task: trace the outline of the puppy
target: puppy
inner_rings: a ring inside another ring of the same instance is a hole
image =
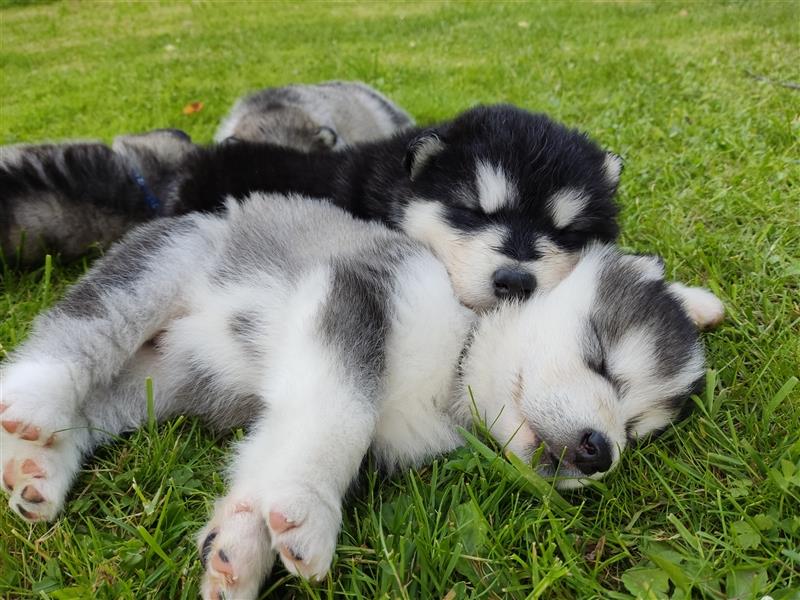
[[[584,135],[539,115],[506,104],[470,109],[452,120],[427,129],[407,129],[387,140],[354,146],[338,151],[305,153],[268,144],[240,143],[208,148],[192,156],[175,199],[166,203],[164,215],[220,209],[228,197],[243,198],[253,191],[294,192],[318,198],[328,198],[357,217],[379,221],[426,245],[445,264],[461,302],[482,311],[504,298],[525,299],[537,286],[548,290],[569,273],[582,249],[593,241],[612,242],[617,235],[615,194],[622,164],[617,156],[602,150]]]
[[[255,598],[277,554],[291,573],[320,580],[329,570],[341,521],[341,499],[369,450],[383,468],[421,464],[462,444],[458,428],[471,426],[474,408],[499,442],[527,461],[541,445],[545,451],[539,470],[562,487],[576,487],[612,472],[629,442],[662,430],[685,415],[704,375],[704,356],[696,326],[717,319],[723,307],[710,292],[666,283],[658,259],[623,255],[609,245],[590,244],[576,254],[577,267],[548,293],[537,292],[524,301],[505,302],[483,316],[464,308],[442,263],[424,246],[378,224],[359,221],[332,205],[296,198],[256,196],[217,215],[193,215],[156,221],[134,230],[71,289],[63,300],[36,320],[32,333],[4,367],[0,417],[1,471],[11,508],[28,521],[55,519],[84,456],[110,437],[146,423],[145,377],[153,377],[155,416],[198,415],[221,429],[250,423],[250,434],[237,448],[228,495],[219,502],[199,541],[205,568],[203,597]]]
[[[223,121],[214,137],[215,142],[238,140],[265,142],[306,152],[340,149],[355,143],[384,139],[403,129],[413,126],[414,121],[405,111],[375,89],[360,82],[331,81],[319,84],[306,84],[264,89],[239,99],[234,105],[230,113]]]

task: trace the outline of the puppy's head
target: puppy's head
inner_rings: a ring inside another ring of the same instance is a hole
[[[465,373],[487,373],[469,380],[479,411],[499,441],[527,459],[542,443],[545,447],[539,470],[546,476],[558,475],[560,487],[578,487],[588,479],[598,479],[615,467],[629,442],[658,432],[687,415],[690,395],[699,391],[706,366],[697,328],[718,322],[724,313],[721,303],[709,291],[665,283],[660,259],[623,255],[609,246],[591,246],[583,254],[573,272],[548,293],[537,294],[526,302],[504,306],[484,317],[468,357]]]
[[[550,288],[567,275],[575,263],[580,250],[593,240],[609,242],[617,238],[617,208],[613,200],[623,164],[618,156],[604,151],[583,134],[554,122],[547,117],[505,105],[473,108],[450,122],[423,132],[410,142],[404,162],[412,188],[412,198],[404,208],[402,227],[407,233],[431,247],[447,267],[459,297],[467,305],[480,310],[506,298],[525,298],[538,288]]]

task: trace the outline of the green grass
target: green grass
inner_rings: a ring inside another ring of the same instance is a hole
[[[382,89],[423,122],[447,117],[477,102],[512,101],[582,128],[627,159],[620,192],[625,247],[664,254],[671,277],[712,288],[725,301],[729,316],[722,328],[705,336],[714,372],[693,416],[657,441],[627,454],[618,470],[594,488],[568,495],[569,507],[544,499],[524,476],[527,468],[491,455],[496,451],[487,438],[419,470],[385,477],[370,468],[346,504],[345,523],[330,578],[314,588],[275,569],[268,588],[273,597],[424,598],[624,597],[797,598],[800,593],[800,386],[792,387],[800,365],[800,93],[774,82],[798,81],[799,3],[569,4],[268,4],[264,3],[132,4],[62,3],[22,6],[6,1],[0,13],[2,84],[0,143],[86,137],[108,139],[119,133],[167,126],[185,128],[197,141],[208,141],[229,104],[245,90],[295,81],[361,79]],[[200,572],[193,541],[215,495],[221,493],[229,438],[214,438],[197,423],[180,419],[120,440],[87,462],[63,515],[55,524],[29,526],[0,507],[0,594],[9,598],[195,598]],[[5,269],[0,307],[0,350],[4,355],[23,339],[34,314],[57,299],[88,264],[56,264],[51,272],[16,274]],[[185,117],[181,107],[195,99],[206,103],[202,112]]]

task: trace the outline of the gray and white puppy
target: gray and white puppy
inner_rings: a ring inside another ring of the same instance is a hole
[[[652,257],[626,256],[607,244],[588,246],[571,273],[548,293],[537,291],[525,302],[505,302],[481,316],[459,303],[444,266],[422,245],[377,223],[360,221],[334,206],[297,197],[256,196],[241,204],[230,202],[225,213],[167,218],[137,228],[107,254],[54,307],[37,318],[31,334],[3,367],[0,403],[0,470],[12,509],[28,521],[55,519],[84,456],[115,434],[140,427],[147,419],[144,378],[153,377],[155,416],[198,415],[218,427],[252,425],[230,468],[230,492],[221,499],[198,541],[206,571],[202,588],[204,598],[254,598],[278,553],[289,572],[318,580],[329,570],[340,526],[342,498],[370,449],[384,468],[418,464],[463,444],[457,428],[471,425],[473,405],[465,387],[471,386],[476,408],[498,441],[527,461],[544,444],[540,471],[562,487],[576,487],[610,473],[631,441],[663,429],[682,417],[704,373],[704,356],[696,326],[717,320],[723,307],[709,291],[664,282],[661,262]]]
[[[239,99],[221,124],[214,138],[217,143],[232,139],[267,143],[296,149],[304,152],[320,150],[336,150],[355,143],[373,141],[386,138],[401,130],[415,125],[413,119],[401,108],[375,89],[361,82],[333,81],[319,84],[304,84],[264,89]]]
[[[196,149],[188,135],[177,129],[160,129],[145,133],[116,137],[110,147],[102,142],[73,142],[54,144],[0,146],[0,248],[6,260],[12,264],[17,261],[26,266],[40,264],[48,252],[58,251],[65,259],[77,258],[93,245],[106,247],[136,225],[154,217],[159,211],[161,200],[172,195],[177,184],[177,175],[187,156]]]

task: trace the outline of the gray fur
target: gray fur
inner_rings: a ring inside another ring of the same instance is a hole
[[[104,268],[98,270],[95,277],[85,278],[71,288],[57,307],[58,311],[71,317],[82,318],[93,318],[103,315],[106,308],[102,302],[110,290],[126,291],[137,285],[138,280],[149,269],[148,260],[175,236],[181,236],[189,232],[195,226],[191,221],[174,218],[165,218],[151,222],[147,228],[133,230],[128,237],[124,249],[117,245],[101,259]]]
[[[616,261],[608,265],[603,274],[598,296],[593,323],[599,331],[601,339],[608,339],[610,344],[616,342],[624,333],[636,328],[642,328],[648,331],[650,336],[660,342],[657,346],[659,376],[666,378],[672,377],[683,368],[686,356],[694,352],[698,344],[696,328],[689,320],[678,318],[685,313],[678,300],[668,293],[663,279],[641,278],[636,263],[627,261]]]
[[[337,149],[360,142],[372,141],[388,137],[400,130],[413,126],[414,121],[407,113],[375,89],[360,82],[333,81],[320,84],[304,84],[265,89],[239,99],[223,122],[215,135],[215,141],[220,142],[231,139],[271,143],[304,151]]]
[[[333,266],[330,295],[325,309],[320,320],[320,330],[323,338],[336,347],[336,351],[348,357],[347,364],[358,365],[358,369],[363,375],[367,374],[376,381],[382,376],[385,364],[384,347],[388,327],[389,295],[391,290],[386,287],[392,279],[392,268],[386,265],[380,270],[357,264],[340,263]]]

